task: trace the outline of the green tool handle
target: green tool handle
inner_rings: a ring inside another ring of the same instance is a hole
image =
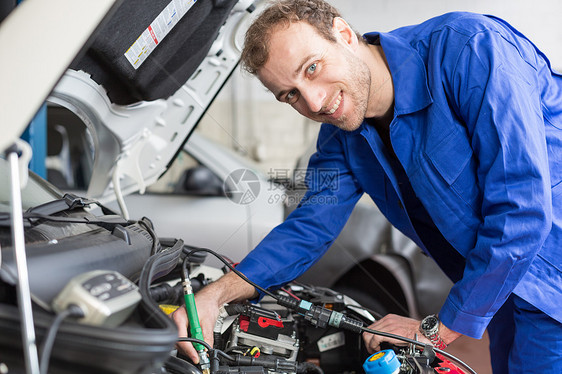
[[[203,340],[203,335],[199,320],[193,292],[188,294],[184,294],[184,297],[186,308],[190,329],[190,334],[192,338]],[[194,348],[199,352],[204,351],[205,347],[198,343],[192,342]]]

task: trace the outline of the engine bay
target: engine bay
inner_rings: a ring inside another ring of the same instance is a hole
[[[250,282],[224,257],[209,249],[190,246],[180,239],[158,237],[149,219],[134,221],[120,218],[100,205],[102,213],[98,216],[85,209],[98,203],[67,194],[58,199],[30,208],[23,214],[29,266],[29,278],[34,322],[42,373],[252,373],[391,373],[406,374],[475,372],[450,354],[413,340],[397,337],[405,342],[405,346],[388,346],[370,357],[360,335],[364,333],[386,334],[366,327],[376,320],[373,313],[347,296],[328,288],[294,282],[276,290],[266,290]],[[1,213],[2,259],[0,277],[0,360],[7,373],[25,373],[26,355],[21,326],[23,318],[16,293],[15,261],[10,244],[10,214]],[[265,294],[259,302],[224,305],[215,326],[213,347],[202,340],[193,296],[206,285],[229,272],[234,272]],[[177,329],[168,314],[180,307],[187,307],[191,336],[179,339]],[[192,342],[202,359],[196,364],[176,350],[176,343],[183,340]],[[221,268],[204,264],[209,255],[216,257],[225,265]],[[370,371],[382,367],[388,371]],[[462,371],[457,363],[468,370]]]
[[[214,347],[208,347],[210,359],[209,372],[217,373],[371,373],[367,364],[377,361],[384,356],[392,356],[391,363],[379,361],[377,370],[381,368],[387,370],[395,365],[394,371],[372,371],[378,373],[420,374],[425,373],[465,373],[461,368],[429,346],[417,345],[413,342],[406,346],[384,345],[385,350],[371,355],[366,351],[361,334],[375,319],[369,310],[345,295],[328,288],[296,283],[291,283],[271,294],[264,297],[256,304],[247,303],[225,305],[222,309],[214,331]],[[198,285],[202,278],[200,272]]]

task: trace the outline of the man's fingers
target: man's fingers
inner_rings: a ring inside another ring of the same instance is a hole
[[[377,337],[376,335],[368,333],[364,333],[363,335],[363,339],[368,352],[372,354],[373,353],[379,350],[380,346],[380,342],[378,342]]]
[[[380,350],[380,345],[386,338],[376,334],[368,333],[363,333],[363,337],[365,344],[366,347],[369,353],[374,353]],[[380,328],[375,328],[372,324],[369,328],[380,331]]]
[[[419,335],[419,321],[409,318],[391,314],[390,314],[372,324],[369,328],[373,330],[381,331],[412,339],[417,335],[420,341],[425,342],[426,338]],[[363,336],[366,347],[371,354],[380,349],[380,344],[383,342],[387,342],[398,345],[402,345],[406,344],[404,341],[374,334],[364,333]]]
[[[178,338],[187,338],[188,324],[189,324],[185,307],[181,307],[172,313],[171,317],[175,323],[178,330]],[[178,342],[176,345],[178,349],[190,358],[195,364],[199,364],[199,357],[197,352],[193,346],[191,342]]]

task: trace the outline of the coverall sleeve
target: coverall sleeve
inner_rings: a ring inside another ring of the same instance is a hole
[[[310,158],[306,179],[308,190],[299,205],[284,222],[272,230],[255,249],[246,256],[237,268],[251,280],[265,288],[277,288],[298,277],[317,261],[326,251],[344,226],[356,203],[363,192],[349,169],[340,139],[337,135],[339,130],[331,125],[323,124],[320,130],[316,153]]]
[[[475,247],[469,251],[462,279],[454,285],[439,314],[440,318],[447,327],[471,337],[480,338],[491,319],[512,292],[527,270],[546,239],[551,227],[551,190],[546,142],[537,69],[537,52],[530,42],[504,36],[496,31],[487,30],[474,35],[465,46],[459,57],[451,78],[453,105],[466,124],[473,151],[478,163],[477,178],[483,198],[481,210],[482,223],[478,229]]]

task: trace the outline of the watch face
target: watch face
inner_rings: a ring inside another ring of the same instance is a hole
[[[431,331],[435,329],[438,325],[439,321],[438,320],[435,316],[427,316],[422,322],[421,326],[424,331]]]

